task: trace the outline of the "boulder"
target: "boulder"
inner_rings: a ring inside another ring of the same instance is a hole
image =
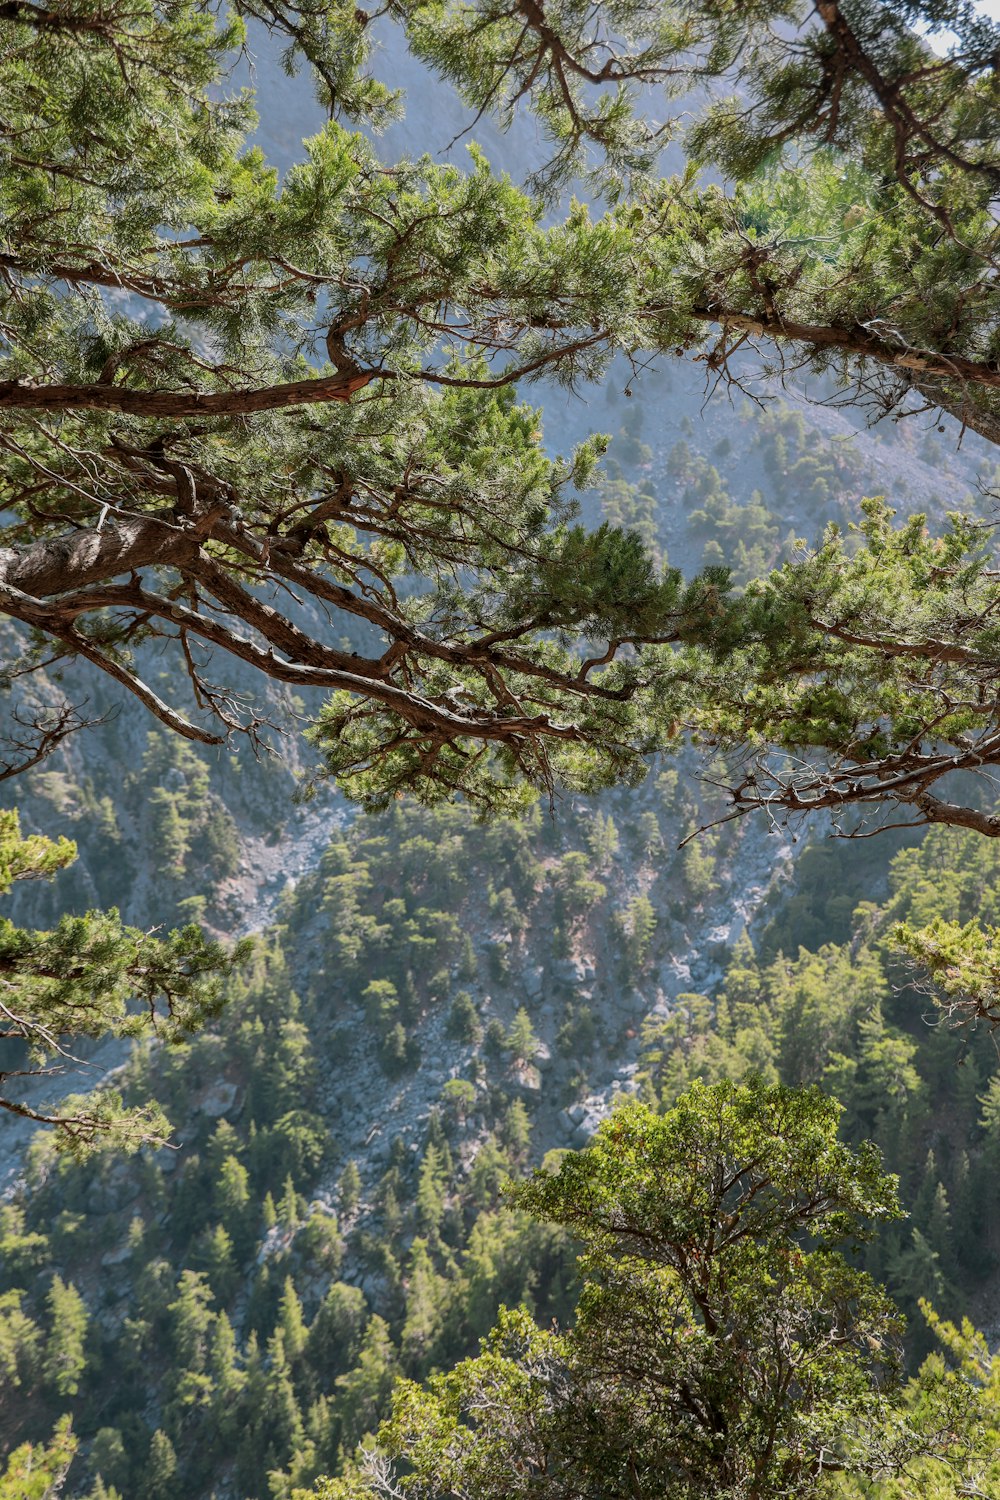
[[[523,1094],[533,1097],[538,1095],[542,1088],[542,1080],[540,1070],[532,1063],[525,1063],[512,1070],[510,1080],[512,1087]]]
[[[235,1084],[227,1082],[221,1082],[216,1085],[203,1097],[199,1106],[200,1112],[210,1118],[221,1118],[233,1112],[238,1092],[238,1088]]]
[[[571,1137],[574,1148],[581,1149],[587,1146],[602,1122],[603,1116],[598,1110],[590,1109],[584,1115],[577,1125]]]

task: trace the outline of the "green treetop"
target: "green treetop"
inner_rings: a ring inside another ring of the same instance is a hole
[[[542,1333],[523,1312],[505,1312],[480,1355],[421,1387],[403,1381],[369,1458],[367,1481],[336,1483],[326,1492],[476,1497],[522,1495],[572,1497],[745,1497],[812,1496],[824,1475],[892,1473],[925,1447],[913,1431],[892,1431],[890,1398],[898,1375],[894,1341],[898,1325],[886,1296],[844,1251],[899,1214],[894,1179],[885,1174],[873,1146],[853,1152],[836,1140],[840,1107],[817,1091],[725,1084],[692,1087],[665,1116],[629,1103],[604,1123],[590,1150],[566,1155],[556,1173],[539,1172],[511,1191],[512,1202],[543,1220],[565,1226],[583,1242],[583,1288],[573,1328]]]

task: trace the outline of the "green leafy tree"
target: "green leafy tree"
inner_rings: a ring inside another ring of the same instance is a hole
[[[582,1238],[584,1287],[573,1328],[542,1334],[523,1313],[505,1313],[481,1355],[421,1388],[404,1381],[378,1437],[382,1452],[403,1464],[395,1477],[372,1460],[375,1491],[398,1484],[406,1494],[497,1494],[607,1495],[810,1496],[826,1472],[875,1473],[898,1461],[907,1444],[885,1440],[888,1395],[897,1376],[894,1312],[884,1293],[836,1247],[870,1237],[874,1225],[899,1217],[895,1186],[871,1146],[854,1153],[837,1140],[840,1107],[818,1093],[753,1084],[694,1087],[663,1117],[629,1103],[602,1126],[591,1150],[565,1156],[557,1173],[539,1172],[512,1193],[514,1203]]]

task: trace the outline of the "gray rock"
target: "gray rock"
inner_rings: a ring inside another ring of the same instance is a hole
[[[542,1080],[540,1070],[531,1063],[525,1063],[511,1072],[510,1079],[513,1088],[525,1095],[536,1096],[541,1092]]]
[[[88,1203],[89,1210],[96,1214],[118,1213],[133,1203],[140,1196],[140,1184],[125,1161],[116,1164],[105,1177],[93,1186]]]
[[[238,1092],[237,1086],[232,1083],[220,1082],[203,1097],[199,1107],[201,1113],[211,1118],[221,1118],[233,1112]]]
[[[581,1149],[587,1146],[602,1122],[602,1115],[595,1111],[588,1111],[583,1117],[573,1132],[572,1143],[575,1148]]]
[[[123,1264],[132,1254],[131,1247],[126,1243],[106,1252],[101,1256],[100,1263],[102,1267],[109,1268]]]

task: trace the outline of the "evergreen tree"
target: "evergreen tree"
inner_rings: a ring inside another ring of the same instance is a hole
[[[237,1285],[238,1269],[231,1236],[221,1223],[204,1232],[197,1250],[197,1263],[204,1272],[213,1295],[218,1303],[223,1304],[229,1300]]]
[[[290,1275],[285,1281],[278,1312],[278,1326],[282,1332],[284,1354],[293,1370],[301,1359],[307,1343],[307,1328],[303,1317],[301,1303]]]
[[[416,1237],[411,1245],[409,1261],[406,1270],[406,1315],[401,1334],[401,1355],[404,1366],[411,1375],[421,1376],[431,1363],[433,1346],[441,1325],[441,1312],[445,1286],[442,1278],[436,1273],[426,1240]]]
[[[531,1134],[531,1123],[526,1106],[522,1099],[513,1099],[509,1105],[505,1115],[502,1130],[503,1141],[513,1156],[518,1157],[526,1153],[530,1144]]]
[[[507,1047],[516,1063],[529,1063],[537,1052],[539,1044],[529,1015],[524,1007],[519,1007],[506,1038]]]
[[[293,1178],[290,1173],[286,1178],[281,1200],[278,1209],[278,1220],[285,1229],[293,1230],[297,1228],[301,1221],[302,1201],[300,1196],[296,1191]]]
[[[339,1189],[341,1211],[344,1216],[349,1216],[357,1206],[360,1198],[361,1180],[356,1162],[352,1158],[346,1164],[341,1174],[338,1185]]]
[[[205,1277],[197,1271],[184,1270],[177,1284],[176,1296],[167,1309],[171,1319],[173,1344],[178,1371],[202,1372],[206,1367],[213,1316],[211,1311],[212,1291]]]
[[[378,1315],[372,1317],[364,1334],[357,1362],[351,1370],[336,1380],[337,1403],[342,1425],[342,1439],[345,1450],[352,1451],[365,1434],[374,1431],[387,1405],[396,1378],[396,1358],[388,1326]]]
[[[176,1500],[181,1492],[179,1481],[177,1457],[169,1436],[158,1428],[153,1435],[139,1490],[140,1500]]]
[[[268,1346],[269,1368],[266,1381],[267,1429],[270,1444],[276,1455],[276,1464],[285,1464],[302,1445],[304,1434],[304,1426],[296,1395],[282,1330],[280,1325],[274,1332]]]
[[[154,1028],[176,1040],[198,1027],[221,1007],[223,979],[249,954],[249,943],[240,943],[229,953],[192,926],[163,938],[123,926],[115,910],[63,918],[52,932],[30,931],[0,919],[0,972],[4,974],[5,996],[0,1041],[23,1043],[38,1064],[61,1055],[60,1037],[138,1036]],[[86,1100],[72,1100],[55,1116],[38,1111],[26,1102],[0,1094],[0,1108],[57,1127],[59,1142],[80,1155],[98,1141],[133,1151],[146,1141],[163,1139],[170,1130],[161,1110],[153,1104],[127,1109],[117,1091],[103,1090]],[[55,842],[37,835],[22,838],[17,813],[0,808],[0,895],[6,895],[15,881],[52,877],[75,859],[76,847],[65,838]],[[1,1082],[21,1076],[17,1070],[5,1074]]]
[[[336,1281],[329,1288],[309,1330],[308,1341],[308,1355],[311,1366],[319,1373],[325,1384],[331,1384],[334,1378],[344,1373],[356,1363],[368,1317],[367,1303],[361,1289]]]
[[[71,1419],[67,1416],[60,1419],[50,1440],[45,1443],[24,1443],[8,1454],[0,1480],[0,1500],[53,1500],[61,1491],[76,1451],[77,1440],[71,1430]]]
[[[219,1428],[220,1436],[228,1441],[237,1432],[239,1398],[245,1386],[245,1376],[239,1365],[236,1341],[232,1325],[224,1310],[216,1318],[212,1328],[208,1368],[211,1379],[213,1411],[213,1420]]]
[[[432,1238],[436,1237],[439,1230],[444,1210],[444,1199],[445,1177],[439,1148],[432,1142],[427,1145],[421,1164],[415,1201],[417,1222],[421,1232]]]
[[[85,1343],[88,1323],[87,1311],[82,1298],[72,1283],[66,1284],[58,1274],[53,1279],[46,1299],[50,1326],[44,1350],[43,1370],[46,1381],[59,1396],[76,1395],[80,1387],[80,1380],[87,1363]]]
[[[758,764],[729,790],[735,809],[834,810],[897,801],[915,818],[1000,832],[992,813],[934,791],[941,777],[1000,758],[988,697],[994,582],[978,538],[964,522],[931,539],[916,516],[895,531],[875,506],[860,556],[838,536],[743,594],[719,565],[687,584],[625,528],[565,525],[565,491],[589,478],[601,444],[587,442],[564,464],[545,457],[535,414],[515,404],[515,383],[550,371],[568,384],[594,376],[617,350],[639,359],[698,348],[725,375],[734,342],[754,337],[797,352],[890,412],[922,398],[996,442],[1000,423],[992,344],[997,237],[997,106],[989,87],[1000,31],[972,8],[929,0],[846,0],[814,7],[615,1],[585,20],[575,0],[514,15],[490,0],[455,7],[394,2],[389,7],[420,60],[456,85],[476,114],[534,109],[554,153],[527,193],[476,157],[467,174],[428,156],[391,166],[354,124],[383,123],[398,101],[371,75],[368,12],[338,6],[328,25],[284,3],[268,20],[317,79],[331,117],[282,180],[245,144],[251,101],[226,90],[242,27],[196,6],[112,13],[82,29],[71,5],[3,17],[3,137],[18,155],[10,181],[0,405],[5,425],[4,609],[31,637],[12,683],[57,653],[104,671],[175,733],[206,744],[257,726],[205,674],[192,642],[281,682],[332,693],[313,730],[329,773],[369,806],[388,806],[401,790],[512,812],[536,793],[637,780],[650,746],[670,747],[684,724],[713,744],[753,745]],[[746,102],[710,101],[685,133],[691,170],[673,181],[654,176],[664,123],[643,114],[644,91],[659,84],[684,99],[716,79]],[[132,647],[153,636],[175,656],[207,723],[154,692]],[[35,764],[75,726],[75,716],[35,712],[23,699],[8,769]],[[283,610],[293,592],[386,643],[380,654],[330,645]],[[539,199],[591,167],[610,207],[603,214]],[[174,871],[186,863],[187,827],[160,789]],[[945,21],[955,37],[934,61],[921,32]],[[693,854],[689,880],[698,900],[710,889]],[[941,714],[941,702],[978,704],[975,714]],[[354,541],[347,551],[334,540],[348,514]],[[276,581],[268,602],[254,592],[263,575]],[[288,485],[311,500],[289,509]]]

